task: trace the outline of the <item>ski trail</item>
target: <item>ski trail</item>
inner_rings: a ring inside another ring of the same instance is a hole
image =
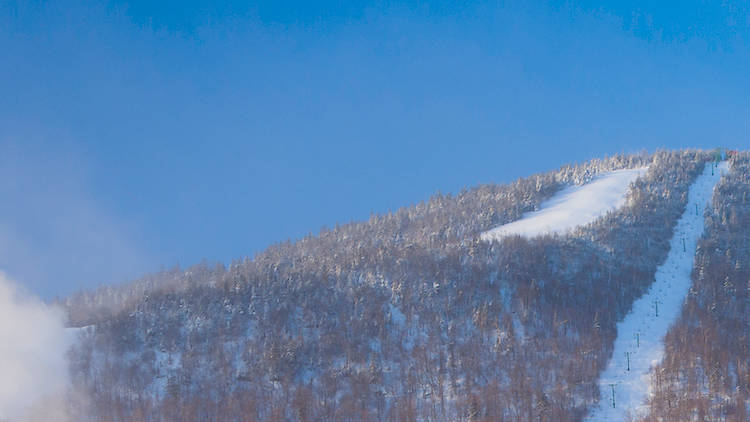
[[[627,191],[631,183],[647,172],[647,166],[639,168],[617,170],[599,175],[590,182],[581,186],[570,186],[562,190],[551,198],[540,205],[540,210],[526,213],[520,220],[496,227],[481,234],[481,239],[486,241],[499,240],[508,235],[517,234],[528,237],[538,236],[542,234],[565,233],[579,226],[590,223],[610,211],[617,209],[625,203]]]
[[[662,360],[664,352],[663,339],[671,325],[679,315],[685,298],[691,286],[691,274],[698,240],[704,229],[704,207],[710,203],[713,190],[721,175],[729,170],[728,163],[724,161],[712,172],[712,163],[707,164],[703,174],[698,177],[689,190],[688,203],[685,211],[676,225],[667,258],[657,270],[654,282],[643,296],[634,302],[632,309],[617,326],[618,335],[615,341],[613,354],[599,381],[601,396],[597,407],[593,408],[587,420],[593,422],[625,421],[630,416],[644,416],[647,412],[646,399],[651,393],[649,370]]]

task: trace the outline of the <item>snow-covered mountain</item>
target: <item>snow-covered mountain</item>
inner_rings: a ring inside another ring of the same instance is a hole
[[[521,219],[499,226],[481,234],[480,238],[484,240],[501,239],[507,235],[516,234],[527,236],[537,236],[543,234],[559,233],[563,234],[583,225],[588,224],[601,217],[606,213],[617,209],[624,204],[630,184],[638,177],[643,175],[646,171],[646,167],[630,169],[623,169],[604,173],[598,176],[593,180],[581,185],[572,185],[561,190],[548,200],[541,204],[539,210],[527,213]]]
[[[700,151],[662,151],[658,153],[611,157],[525,178],[507,185],[482,185],[452,196],[436,195],[428,201],[362,222],[340,225],[294,242],[276,244],[254,257],[237,260],[227,265],[203,263],[187,269],[177,268],[120,286],[80,293],[64,300],[72,326],[85,326],[70,354],[74,389],[89,398],[79,420],[126,421],[220,420],[227,421],[466,421],[532,420],[553,421],[610,420],[747,420],[750,389],[749,345],[750,263],[750,211],[748,207],[748,154],[740,153],[718,167],[713,164],[714,155]]]

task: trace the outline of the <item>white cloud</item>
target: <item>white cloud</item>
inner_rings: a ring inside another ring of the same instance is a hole
[[[46,420],[57,421],[66,419],[63,403],[69,385],[67,360],[65,354],[69,346],[70,337],[65,333],[63,312],[20,290],[5,274],[0,272],[0,420],[19,421],[35,421],[45,414]]]

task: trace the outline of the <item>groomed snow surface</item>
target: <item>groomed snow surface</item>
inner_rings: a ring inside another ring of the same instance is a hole
[[[615,341],[613,354],[605,370],[601,375],[599,384],[601,396],[598,406],[593,409],[587,420],[594,422],[610,422],[627,420],[628,416],[644,416],[647,412],[646,399],[651,393],[649,370],[662,360],[664,352],[663,339],[669,328],[679,315],[684,301],[691,285],[691,274],[698,240],[704,229],[704,209],[711,200],[713,189],[722,174],[729,171],[728,163],[722,162],[712,176],[712,164],[708,164],[705,170],[690,187],[687,208],[678,222],[670,243],[670,250],[665,261],[657,270],[654,281],[647,293],[635,301],[630,312],[617,326],[618,335]],[[613,384],[614,388],[614,407],[613,402]]]
[[[647,171],[647,167],[619,170],[597,176],[593,181],[581,186],[571,186],[563,189],[547,201],[541,204],[540,210],[527,213],[520,220],[497,227],[482,234],[480,239],[488,241],[513,234],[531,237],[543,234],[559,233],[563,234],[578,226],[590,223],[603,215],[624,205],[626,194],[630,184]]]

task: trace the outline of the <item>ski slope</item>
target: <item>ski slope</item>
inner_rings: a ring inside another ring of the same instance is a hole
[[[616,209],[624,204],[627,191],[631,183],[647,171],[647,167],[619,170],[606,173],[596,177],[593,181],[581,186],[571,186],[562,190],[540,206],[540,210],[527,213],[520,220],[503,225],[482,233],[481,239],[487,241],[514,234],[530,237],[546,234],[558,233],[563,234],[578,226],[590,223],[608,212]]]
[[[670,250],[664,263],[657,269],[654,282],[646,294],[634,302],[632,309],[617,326],[617,337],[614,344],[614,350],[607,367],[601,375],[599,384],[601,395],[598,406],[593,409],[587,420],[593,422],[604,422],[625,421],[630,416],[643,416],[648,412],[644,401],[651,393],[649,370],[663,359],[664,349],[663,339],[669,328],[679,315],[685,298],[691,285],[691,275],[698,240],[704,229],[704,209],[710,202],[713,190],[721,175],[729,170],[727,162],[722,162],[712,176],[711,162],[690,188],[687,207],[676,226],[670,244]]]

